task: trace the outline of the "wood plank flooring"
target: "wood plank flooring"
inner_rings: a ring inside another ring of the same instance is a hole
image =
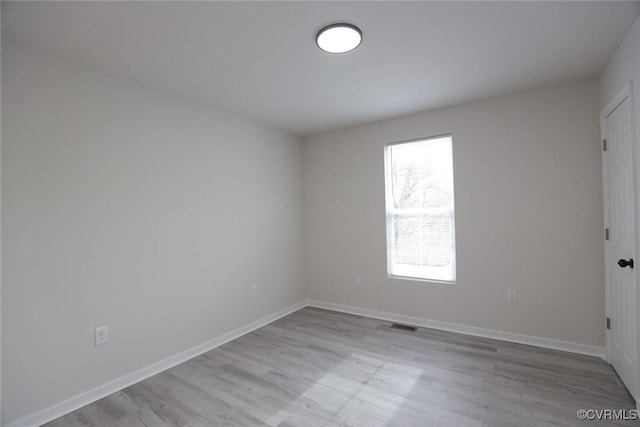
[[[461,426],[465,427],[610,426],[640,425],[638,421],[579,421],[575,413],[580,409],[634,409],[633,400],[611,367],[602,359],[423,328],[411,332],[391,328],[389,322],[313,308],[305,308],[218,348],[49,423],[50,427],[75,426],[155,427],[258,426],[306,427],[321,426]]]

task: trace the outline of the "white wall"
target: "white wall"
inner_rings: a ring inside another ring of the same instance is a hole
[[[302,147],[300,139],[279,131],[9,44],[2,44],[2,391],[2,424],[6,424],[208,340],[305,299],[302,269]],[[110,343],[96,348],[93,342],[94,327],[109,325]],[[249,283],[258,283],[258,297],[250,297]]]
[[[611,99],[617,95],[628,81],[633,80],[635,84],[635,91],[634,95],[636,103],[635,108],[636,117],[640,117],[640,95],[640,56],[640,16],[635,22],[603,70],[600,77],[599,83],[600,95],[599,100],[600,106],[600,110],[604,109]],[[640,127],[640,120],[636,120],[636,126]]]
[[[311,299],[422,318],[596,346],[604,346],[604,310],[601,165],[599,141],[597,81],[586,81],[443,109],[310,137],[305,140],[306,278]],[[386,143],[448,133],[453,133],[456,208],[458,280],[454,286],[388,278],[386,270],[383,148]],[[507,288],[518,290],[518,304],[506,303]],[[353,275],[361,273],[362,286],[353,286]]]
[[[1,267],[2,266],[1,259],[1,243],[0,245],[0,426],[2,423],[1,419],[2,409],[2,393],[1,395],[2,388],[1,386],[2,382],[1,377],[2,379],[2,360],[1,356],[2,352],[2,321],[1,323],[2,315],[2,305],[1,301],[2,289],[2,283],[1,276],[2,278]],[[0,134],[0,206],[2,205],[1,200],[1,139],[2,139]],[[0,108],[0,130],[2,127],[1,121],[2,123],[1,105]],[[0,23],[1,21],[1,12],[2,8],[0,6]],[[1,208],[0,211],[0,224],[2,223],[1,218]],[[0,243],[1,241],[1,225],[0,227]],[[0,82],[1,80],[1,72],[0,73]],[[0,63],[1,64],[1,58]],[[0,66],[1,71],[1,65]]]
[[[635,122],[636,152],[636,168],[640,163],[640,16],[634,24],[602,72],[600,80],[600,110],[604,109],[607,105],[623,88],[629,81],[633,81]],[[640,195],[638,191],[640,187],[640,169],[636,175],[636,201],[640,212]],[[638,300],[636,306],[640,308],[640,275],[636,275],[637,283],[637,294]],[[640,354],[640,327],[638,333],[638,354]],[[640,384],[640,372],[638,372],[637,384]],[[640,229],[637,238],[640,242]],[[640,408],[640,399],[637,404]]]

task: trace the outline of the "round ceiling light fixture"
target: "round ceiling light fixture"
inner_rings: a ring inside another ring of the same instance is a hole
[[[316,40],[318,47],[324,51],[330,53],[345,53],[354,49],[360,45],[362,38],[362,34],[359,28],[354,25],[346,23],[337,23],[326,26],[317,33]]]

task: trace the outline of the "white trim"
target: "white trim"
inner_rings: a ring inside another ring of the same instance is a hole
[[[595,346],[558,340],[533,336],[518,334],[496,330],[475,327],[415,317],[392,313],[314,300],[309,300],[308,306],[358,315],[389,321],[459,333],[539,347],[593,356],[604,358],[604,347]]]
[[[163,360],[126,375],[59,403],[7,425],[6,427],[30,427],[39,426],[71,412],[159,373],[211,350],[251,332],[303,308],[308,305],[308,300],[304,300],[229,332]]]
[[[631,133],[632,137],[633,175],[633,193],[635,198],[634,211],[635,244],[634,251],[636,259],[640,253],[640,215],[638,204],[640,197],[640,181],[638,175],[639,171],[634,161],[639,157],[635,118],[634,82],[630,80],[624,86],[600,113],[600,125],[601,139],[606,139],[606,118],[619,106],[626,100],[629,99]],[[605,317],[612,317],[613,305],[610,264],[609,259],[609,245],[604,240],[605,291]],[[635,390],[629,390],[632,396],[636,397],[637,408],[640,409],[640,370],[638,357],[640,357],[640,329],[636,328],[636,359],[634,363],[634,375],[633,379]],[[610,212],[607,203],[607,156],[602,153],[603,188],[603,200],[604,226],[608,228]],[[605,360],[611,363],[611,356],[612,342],[609,331],[605,329]],[[638,317],[640,308],[640,275],[636,273],[635,289],[636,293],[635,312]]]
[[[633,85],[632,81],[628,81],[625,85],[620,91],[607,105],[602,111],[600,115],[601,123],[602,125],[604,120],[608,116],[623,102],[628,98],[632,96],[633,89]],[[601,131],[604,129],[601,125]]]
[[[131,373],[59,403],[7,425],[6,427],[34,427],[44,424],[157,374],[251,332],[290,314],[308,306],[418,326],[517,343],[599,357],[604,358],[604,348],[600,347],[532,336],[524,335],[445,322],[374,310],[314,300],[304,300],[295,304],[180,353]]]

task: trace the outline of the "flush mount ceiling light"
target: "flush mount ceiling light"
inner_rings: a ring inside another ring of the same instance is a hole
[[[319,48],[328,53],[343,53],[348,52],[358,47],[362,39],[362,34],[359,28],[351,24],[343,23],[337,23],[326,26],[319,31],[316,37],[316,41]]]

